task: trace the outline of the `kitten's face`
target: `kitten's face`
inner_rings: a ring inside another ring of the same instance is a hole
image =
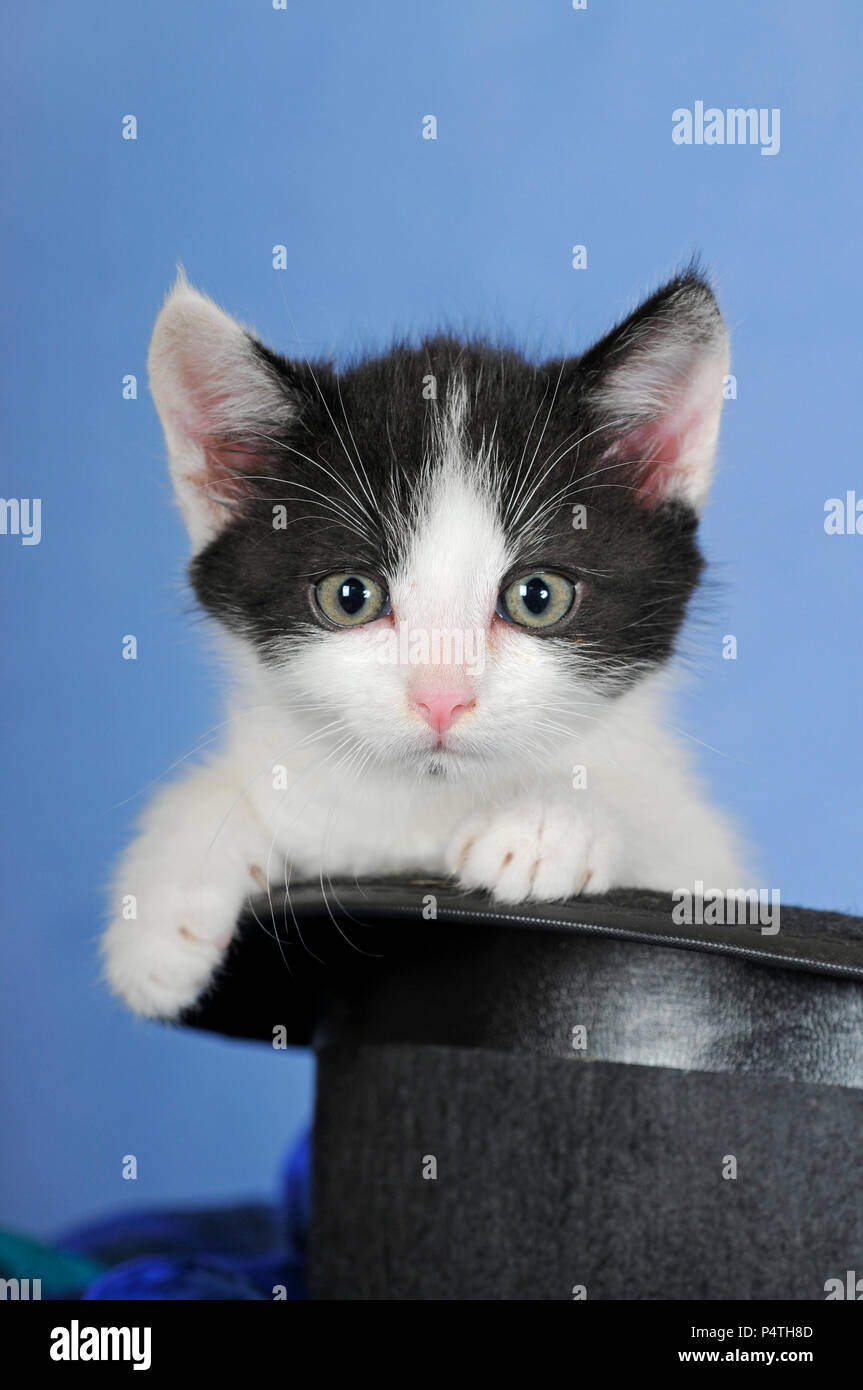
[[[438,338],[335,374],[328,365],[300,366],[270,354],[188,287],[164,332],[174,293],[155,333],[150,372],[167,433],[178,489],[198,550],[190,573],[204,607],[241,638],[268,673],[276,698],[297,711],[322,757],[351,766],[400,765],[410,773],[455,776],[552,760],[563,738],[590,730],[606,702],[668,658],[701,566],[694,533],[716,435],[726,361],[724,333],[711,293],[696,279],[675,282],[587,356],[535,368],[514,354]]]

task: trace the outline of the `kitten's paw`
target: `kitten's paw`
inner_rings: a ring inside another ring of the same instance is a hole
[[[231,941],[241,903],[234,893],[196,879],[185,883],[159,886],[135,901],[136,919],[114,918],[103,939],[103,954],[107,979],[111,987],[135,1012],[148,1017],[173,1018],[200,997],[220,965]]]
[[[532,803],[516,803],[500,811],[481,813],[461,827],[451,843],[448,856],[450,870],[465,888],[488,890],[496,902],[513,904],[530,900],[550,902],[584,894],[604,893],[612,886],[621,851],[617,834],[597,816],[578,816],[567,805]]]

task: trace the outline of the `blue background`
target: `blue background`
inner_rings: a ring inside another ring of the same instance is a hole
[[[715,579],[689,643],[695,674],[674,722],[688,730],[716,796],[732,807],[761,852],[761,880],[791,902],[861,910],[861,654],[859,599],[863,537],[825,535],[824,500],[863,486],[860,464],[861,7],[854,4],[594,0],[580,13],[566,0],[376,0],[375,4],[207,0],[22,6],[8,19],[2,116],[8,133],[3,261],[8,281],[2,492],[44,499],[41,545],[0,536],[5,612],[3,644],[4,912],[0,1055],[3,1075],[2,1219],[38,1234],[84,1216],[150,1202],[269,1192],[285,1144],[308,1110],[312,1076],[306,1056],[202,1037],[133,1020],[100,989],[96,953],[107,871],[152,783],[221,718],[217,683],[182,583],[187,541],[171,501],[160,430],[144,384],[147,336],[179,259],[192,279],[284,351],[348,352],[442,323],[504,331],[537,352],[584,347],[695,249],[713,269],[733,338],[738,399],[727,404],[719,472],[703,532]],[[755,147],[678,147],[671,142],[671,111],[695,104],[781,108],[781,153],[767,158]],[[138,1156],[139,1181],[121,1180],[122,1155]],[[121,660],[123,634],[138,636],[138,662]],[[138,401],[121,399],[121,377],[138,375]],[[588,246],[588,270],[571,269],[571,246]],[[738,637],[738,660],[721,660],[721,637]],[[137,116],[138,141],[121,140],[121,118]],[[439,119],[437,142],[420,138],[425,114]],[[272,246],[287,245],[289,269],[272,269]]]

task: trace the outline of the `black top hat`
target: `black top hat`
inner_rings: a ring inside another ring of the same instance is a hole
[[[315,1047],[318,1059],[310,1283],[317,1298],[595,1299],[818,1299],[863,1262],[863,1170],[858,1160],[863,1106],[863,919],[772,904],[767,894],[744,901],[629,891],[559,903],[503,908],[436,879],[308,883],[250,903],[218,980],[184,1022],[230,1035]]]

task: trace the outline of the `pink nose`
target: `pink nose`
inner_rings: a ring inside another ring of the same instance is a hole
[[[413,698],[413,703],[417,711],[439,736],[443,735],[459,717],[475,706],[475,701],[470,691],[464,687],[437,689],[421,692]]]

